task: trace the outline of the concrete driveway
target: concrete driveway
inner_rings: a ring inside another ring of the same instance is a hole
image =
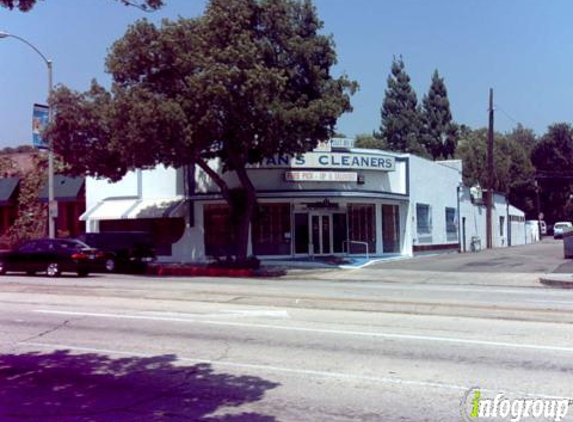
[[[562,241],[547,238],[538,243],[508,248],[501,248],[473,253],[460,254],[456,253],[419,256],[409,259],[381,262],[357,270],[325,270],[310,272],[291,272],[288,277],[326,280],[361,281],[376,281],[404,283],[467,284],[493,285],[538,286],[540,277],[546,274],[568,266],[570,261],[563,258]]]
[[[367,268],[403,269],[409,270],[452,272],[487,273],[548,273],[563,264],[571,261],[563,258],[563,245],[562,240],[555,240],[551,238],[546,238],[541,242],[527,245],[486,250],[476,253],[468,253],[460,254],[456,253],[422,256],[418,256],[413,259],[378,263]]]

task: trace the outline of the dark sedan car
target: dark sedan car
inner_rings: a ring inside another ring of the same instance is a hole
[[[9,252],[0,253],[0,274],[4,274],[8,271],[23,272],[33,275],[39,272],[45,272],[48,277],[57,277],[63,272],[73,272],[80,276],[86,276],[92,271],[97,271],[102,265],[103,255],[101,251],[90,247],[84,243],[73,239],[40,239],[27,242]]]
[[[138,231],[115,231],[113,232],[87,233],[81,236],[79,240],[105,253],[105,268],[106,272],[120,272],[137,273],[144,272],[148,263],[156,260],[152,237],[150,233]]]

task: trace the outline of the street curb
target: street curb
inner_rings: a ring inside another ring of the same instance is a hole
[[[197,266],[170,266],[154,265],[147,268],[146,274],[152,276],[171,276],[194,277],[225,277],[240,278],[279,277],[285,275],[286,271],[279,269],[239,269]]]
[[[573,289],[573,278],[569,281],[565,279],[552,277],[542,277],[539,279],[540,283],[549,286],[553,287],[557,287],[567,289]]]

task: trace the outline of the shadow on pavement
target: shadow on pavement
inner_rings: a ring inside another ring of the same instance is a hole
[[[276,418],[255,413],[238,413],[236,407],[261,400],[267,390],[276,388],[279,384],[250,376],[238,376],[214,371],[208,363],[189,366],[174,365],[176,358],[173,354],[146,358],[133,357],[114,359],[98,354],[72,354],[68,351],[63,350],[50,353],[0,354],[0,421],[85,422],[145,422],[166,421],[173,422],[186,421],[209,422],[274,422]]]
[[[553,271],[553,273],[573,273],[573,261],[571,260],[569,260],[562,264]]]

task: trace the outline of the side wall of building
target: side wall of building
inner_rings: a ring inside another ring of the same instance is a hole
[[[415,156],[410,156],[410,184],[411,188],[409,217],[409,223],[411,227],[413,248],[414,252],[421,252],[441,250],[457,250],[458,238],[456,223],[458,212],[457,190],[461,182],[461,167],[454,163],[449,164],[431,161]],[[427,210],[429,210],[429,221],[421,221],[426,215]]]
[[[502,247],[521,245],[525,243],[525,225],[524,212],[510,205],[504,195],[500,194],[494,194],[494,206],[492,214],[492,229],[493,247],[497,248]],[[487,244],[487,213],[485,204],[476,204],[472,202],[469,188],[465,187],[460,194],[460,203],[461,215],[460,224],[461,246],[462,252],[471,252],[486,248]]]
[[[511,205],[509,207],[510,234],[509,239],[508,246],[524,245],[526,242],[525,213],[519,209]]]

